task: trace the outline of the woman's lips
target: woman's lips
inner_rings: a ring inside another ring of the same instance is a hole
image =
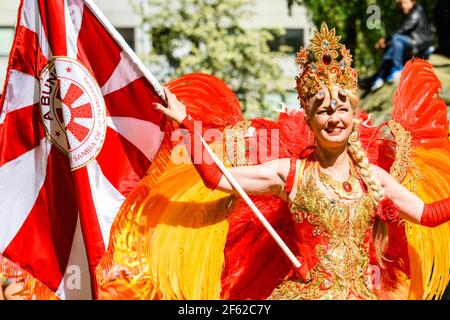
[[[345,128],[337,127],[335,128],[326,128],[325,131],[326,131],[328,135],[339,135],[344,129]]]

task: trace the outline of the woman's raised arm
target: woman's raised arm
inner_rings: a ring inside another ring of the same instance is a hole
[[[170,118],[178,122],[180,126],[188,131],[190,136],[186,146],[190,155],[192,162],[197,170],[206,186],[211,189],[217,189],[226,192],[233,193],[233,188],[209,155],[205,150],[201,142],[199,135],[194,132],[194,120],[187,114],[185,106],[166,88],[163,88],[167,97],[167,107],[160,104],[155,104],[155,108],[163,113]],[[259,165],[244,166],[228,168],[230,172],[247,194],[276,194],[281,196],[283,194],[286,178],[288,174],[290,166],[290,158],[272,160]],[[200,152],[202,156],[201,161],[197,162],[194,156],[195,152]],[[196,145],[198,150],[194,149]]]

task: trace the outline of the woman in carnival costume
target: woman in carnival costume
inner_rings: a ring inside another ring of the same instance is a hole
[[[99,297],[105,299],[414,299],[440,298],[449,282],[450,256],[450,150],[446,104],[435,96],[441,85],[429,63],[418,59],[406,63],[394,100],[392,119],[380,126],[372,126],[369,117],[358,110],[357,73],[351,66],[352,58],[338,36],[323,23],[311,41],[310,47],[299,50],[297,60],[300,66],[296,87],[302,109],[281,113],[277,122],[264,119],[243,119],[237,97],[218,79],[204,74],[191,74],[169,82],[166,91],[168,106],[154,106],[174,121],[168,123],[164,142],[146,177],[125,201],[112,228],[109,249],[96,272],[100,283]],[[202,147],[199,134],[210,135],[213,129],[223,134],[211,144],[239,183],[301,262],[300,269],[292,265],[243,200],[234,193],[232,186]],[[187,152],[172,138],[183,129]],[[192,162],[178,161],[184,154],[191,157]],[[391,135],[383,135],[380,129],[387,125]]]

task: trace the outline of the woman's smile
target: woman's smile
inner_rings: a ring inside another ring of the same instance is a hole
[[[340,127],[329,127],[325,128],[325,132],[326,131],[328,135],[335,136],[340,135],[343,131],[346,128],[342,126],[338,126]]]

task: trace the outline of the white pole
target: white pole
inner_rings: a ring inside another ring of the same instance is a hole
[[[278,234],[273,228],[264,216],[249,197],[217,156],[201,136],[200,137],[202,142],[204,146],[214,161],[219,167],[222,172],[230,183],[236,190],[250,207],[260,221],[264,227],[269,233],[287,256],[294,266],[297,268],[301,267],[301,264],[292,252]]]
[[[200,137],[203,144],[215,162],[219,167],[232,186],[234,187],[256,215],[266,229],[288,257],[295,267],[299,268],[301,265],[295,256],[276,232],[270,224],[240,186],[234,178],[214,153],[206,142]],[[167,101],[163,90],[160,84],[148,70],[143,63],[137,56],[122,37],[95,4],[92,0],[84,0],[85,5],[88,7],[104,26],[112,37],[116,40],[124,51],[136,64],[139,69],[149,81],[155,89],[159,96],[165,101]]]

